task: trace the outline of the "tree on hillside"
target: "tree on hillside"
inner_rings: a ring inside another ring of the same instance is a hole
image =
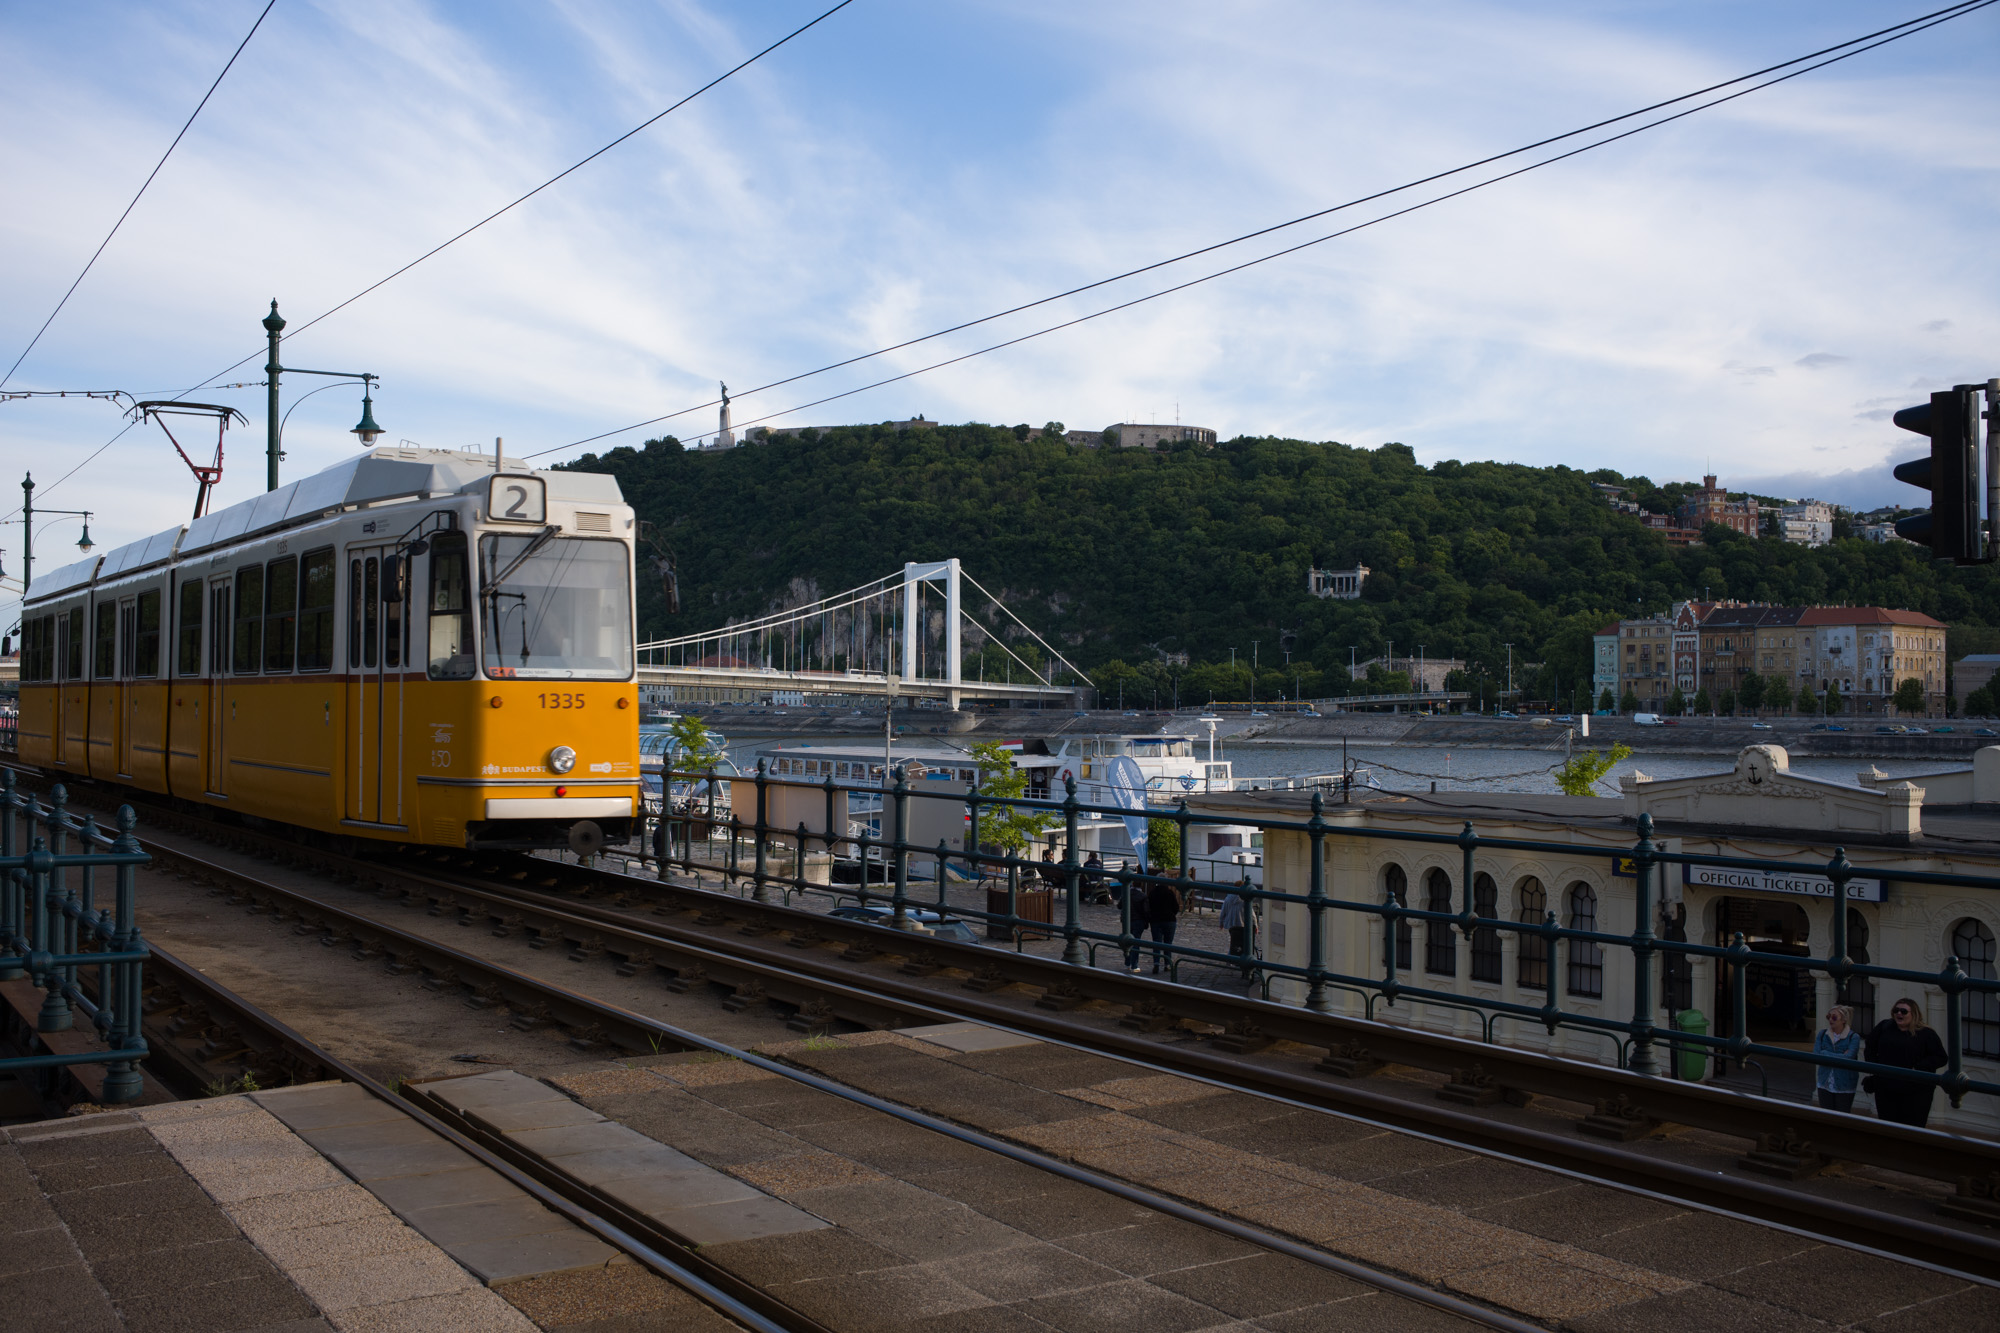
[[[1667,711],[1670,715],[1679,716],[1685,713],[1687,706],[1686,698],[1680,686],[1677,684],[1670,693],[1666,706]]]
[[[1962,705],[1962,715],[1968,718],[1993,716],[1996,710],[1996,703],[1993,690],[1990,684],[1979,687],[1966,696]]]
[[[1925,693],[1922,681],[1917,678],[1905,678],[1898,685],[1891,701],[1900,715],[1919,716],[1925,712]]]

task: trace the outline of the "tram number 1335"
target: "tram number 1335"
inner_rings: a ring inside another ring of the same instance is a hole
[[[585,704],[585,697],[582,693],[552,692],[537,695],[544,709],[558,709],[583,708]]]

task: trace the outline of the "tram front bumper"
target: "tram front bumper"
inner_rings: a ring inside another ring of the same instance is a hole
[[[490,820],[580,820],[629,819],[635,812],[633,798],[621,797],[491,798],[485,800],[485,819]]]

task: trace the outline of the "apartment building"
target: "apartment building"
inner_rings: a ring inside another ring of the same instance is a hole
[[[1820,607],[1803,612],[1798,624],[1813,637],[1811,663],[1822,691],[1830,680],[1838,680],[1853,712],[1878,714],[1894,711],[1889,701],[1903,680],[1913,678],[1922,681],[1926,698],[1922,716],[1943,716],[1945,703],[1946,625],[1922,613],[1873,607]]]

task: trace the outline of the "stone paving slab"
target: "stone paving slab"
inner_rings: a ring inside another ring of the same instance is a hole
[[[335,1084],[251,1094],[257,1104],[291,1129],[300,1141],[373,1193],[379,1202],[453,1265],[469,1271],[489,1285],[623,1262],[625,1256],[553,1211],[417,1121],[353,1085]],[[438,1265],[397,1256],[384,1259],[383,1281],[403,1272],[403,1300],[442,1295],[427,1286],[448,1276]],[[381,1118],[370,1105],[394,1112],[394,1118]],[[340,1291],[348,1278],[329,1276]],[[357,1267],[354,1280],[366,1280],[366,1270]]]
[[[901,1029],[897,1030],[900,1035],[962,1053],[1007,1049],[1015,1047],[1037,1046],[1045,1044],[1035,1039],[1006,1032],[973,1022],[956,1022]]]
[[[693,1244],[705,1246],[817,1230],[827,1222],[574,1101],[549,1086],[509,1069],[420,1084],[424,1092],[581,1184],[597,1190]],[[736,1086],[737,1080],[722,1080],[713,1086]]]
[[[767,1051],[864,1091],[976,1127],[1339,1254],[1555,1326],[1571,1328],[1890,1328],[1942,1333],[2000,1328],[2000,1290],[1772,1228],[1718,1216],[1362,1124],[1042,1045],[960,1050],[919,1032],[766,1047]],[[1009,1308],[1051,1326],[1180,1326],[1186,1299],[1265,1329],[1432,1327],[1434,1313],[1369,1296],[1372,1323],[1353,1321],[1363,1299],[1268,1311],[1222,1266],[1250,1256],[1227,1253],[1176,1266],[1134,1239],[1161,1221],[1114,1217],[1103,1195],[1027,1190],[1022,1178],[967,1163],[908,1170],[903,1132],[850,1123],[796,1122],[795,1133],[829,1152],[851,1154],[875,1171],[959,1200],[995,1224],[1151,1284],[1158,1294],[1127,1288],[1054,1293]],[[861,1237],[909,1258],[965,1265],[995,1249],[969,1242],[962,1257],[937,1217],[904,1205],[900,1216],[915,1245],[875,1219],[848,1221],[826,1190],[818,1209]],[[620,1094],[583,1099],[605,1115],[640,1109],[645,1099],[628,1084]],[[735,1104],[753,1133],[771,1132],[757,1102]],[[650,1061],[648,1073],[677,1081],[679,1065]],[[810,1192],[790,1196],[815,1209]],[[674,1095],[702,1095],[689,1083]]]

